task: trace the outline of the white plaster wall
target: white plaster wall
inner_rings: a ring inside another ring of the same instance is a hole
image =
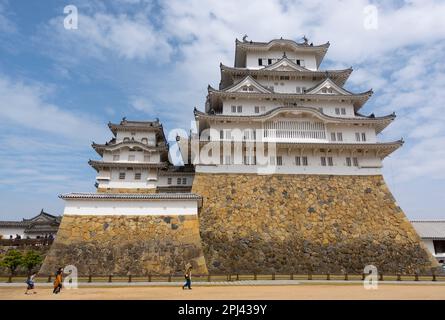
[[[269,166],[272,172],[291,174],[329,174],[350,175],[360,174],[364,175],[371,174],[381,174],[382,160],[373,153],[362,154],[347,151],[343,152],[336,151],[328,152],[296,150],[292,150],[281,148],[276,149],[276,156],[282,156],[282,166],[275,165]],[[246,165],[242,163],[245,155],[253,156],[253,153],[239,152],[235,155],[233,150],[227,149],[227,153],[223,155],[223,151],[218,152],[214,152],[212,157],[206,157],[203,150],[201,153],[200,164],[196,166],[196,172],[211,172],[224,173],[225,171],[233,173],[257,173],[263,170],[266,164],[270,164],[269,157],[271,154],[266,152],[266,158],[260,152],[257,156],[257,165]],[[296,156],[307,157],[308,161],[308,166],[302,166],[302,158],[300,167],[296,165]],[[321,157],[332,157],[333,162],[333,166],[328,166],[328,161],[326,158],[327,166],[321,166]],[[355,156],[358,161],[358,167],[353,166],[353,159]],[[351,166],[347,166],[346,159],[347,157],[351,158]],[[230,156],[232,164],[226,164],[226,157]]]
[[[191,175],[176,175],[166,176],[162,175],[164,176],[160,176],[158,180],[158,186],[164,186],[162,187],[171,186],[191,186],[193,182],[193,176]],[[169,176],[172,180],[172,184],[168,184],[168,180]],[[179,178],[181,179],[181,183],[179,184],[177,183],[177,179]],[[186,178],[186,184],[183,184],[183,178]]]
[[[65,204],[64,215],[139,215],[196,215],[198,212],[198,200],[94,200],[80,200],[66,199]]]
[[[17,234],[20,235],[24,240],[26,237],[24,232],[24,228],[14,228],[0,227],[0,235],[4,236],[3,237],[3,239],[9,239],[11,235],[15,238]]]
[[[282,50],[273,49],[267,52],[264,51],[260,52],[247,52],[246,57],[246,67],[252,69],[256,69],[264,67],[258,65],[258,58],[262,58],[283,59],[283,52],[287,53],[286,54],[287,58],[292,59],[297,59],[304,60],[304,67],[310,70],[317,70],[315,55],[307,53],[299,52],[293,52],[288,49]]]
[[[322,142],[331,143],[331,134],[332,132],[336,133],[341,132],[343,137],[343,141],[332,141],[332,143],[377,143],[377,137],[374,128],[368,126],[362,125],[336,124],[326,124],[326,140],[321,140],[313,141],[309,139],[282,139],[279,141],[301,142]],[[220,141],[220,130],[224,130],[224,140],[226,140],[226,131],[232,130],[232,136],[237,137],[242,139],[243,135],[241,134],[246,130],[256,130],[256,135],[257,141],[278,141],[277,139],[266,139],[262,137],[262,123],[258,122],[235,122],[227,123],[219,122],[211,125],[210,129],[206,132],[202,132],[202,140],[205,139],[207,133],[210,134],[211,141]],[[356,141],[356,133],[360,133],[360,141]],[[365,133],[366,141],[362,141],[362,133]],[[249,139],[252,140],[252,135]]]
[[[127,137],[131,140],[133,137],[135,141],[142,142],[143,137],[148,139],[148,145],[152,145],[152,146],[156,145],[156,136],[155,132],[142,132],[138,131],[132,132],[135,134],[131,134],[133,133],[129,131],[118,131],[116,135],[116,142],[119,143],[121,142]]]
[[[265,100],[255,99],[228,99],[223,101],[223,108],[222,113],[225,115],[259,115],[270,111],[278,107],[284,106],[282,102],[276,101]],[[351,102],[343,101],[345,102],[337,101],[305,101],[304,102],[296,101],[297,105],[299,106],[317,108],[315,109],[321,108],[324,114],[336,117],[355,117],[354,108]],[[231,106],[239,106],[242,105],[242,113],[233,113]],[[336,108],[345,108],[345,115],[338,115],[334,112]],[[265,106],[264,111],[263,112],[260,107],[260,113],[255,113],[255,106]]]
[[[100,188],[156,188],[156,182],[158,178],[157,169],[138,169],[128,170],[124,168],[120,169],[116,168],[112,168],[111,171],[100,171],[97,177],[98,182]],[[126,175],[124,180],[119,179],[119,173],[125,171]],[[136,181],[135,177],[135,173],[140,171],[141,175],[141,179]],[[109,177],[109,180],[105,180],[106,177]]]
[[[434,247],[433,240],[426,239],[422,239],[423,242],[432,255],[435,256],[435,252]]]
[[[255,166],[233,165],[226,165],[210,166],[196,165],[196,173],[230,173],[239,174],[243,173],[262,174],[304,174],[327,175],[380,175],[382,171],[378,168],[369,168],[345,167],[330,167],[308,166],[306,167],[302,166],[298,167],[296,166],[292,167],[286,166],[263,167]]]
[[[146,162],[144,156],[148,155],[150,156],[149,163],[156,163],[160,162],[160,151],[130,151],[128,147],[125,147],[111,152],[105,151],[103,155],[103,161],[110,162],[129,162],[129,155],[135,155],[135,160],[130,162]],[[113,155],[119,155],[119,161],[113,161]]]

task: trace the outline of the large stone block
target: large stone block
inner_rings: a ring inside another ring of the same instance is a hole
[[[195,273],[206,274],[207,270],[199,236],[198,223],[196,215],[167,216],[86,216],[64,215],[56,239],[47,255],[40,271],[43,274],[53,274],[58,267],[69,265],[75,265],[80,275],[125,275],[130,273],[136,275],[182,273],[188,263],[193,265]]]
[[[210,272],[268,273],[327,272],[350,272],[361,273],[366,265],[374,265],[382,272],[411,272],[429,269],[438,265],[428,252],[388,189],[382,176],[275,175],[209,174],[197,173],[194,179],[192,192],[203,196],[203,206],[199,214],[200,230],[205,257]]]

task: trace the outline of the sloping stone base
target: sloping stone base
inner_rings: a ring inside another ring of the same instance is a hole
[[[192,264],[195,274],[206,274],[207,270],[201,246],[197,215],[162,216],[83,216],[65,215],[62,219],[60,227],[55,240],[41,268],[40,273],[45,274],[53,274],[58,267],[73,265],[77,267],[79,275],[125,275],[129,273],[135,275],[182,273],[188,263]]]
[[[437,264],[428,252],[388,189],[382,176],[273,175],[209,174],[197,173],[194,180],[192,192],[203,196],[203,206],[200,213],[200,229],[207,266],[210,272],[265,273],[332,272],[347,272],[362,273],[365,266],[371,264],[376,266],[380,272],[411,272],[429,269]]]

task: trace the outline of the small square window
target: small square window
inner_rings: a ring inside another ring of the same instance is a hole
[[[303,166],[308,166],[308,158],[305,156],[302,157]]]
[[[362,139],[362,141],[366,141],[366,133],[362,133],[361,135]]]
[[[167,179],[167,184],[170,185],[172,184],[172,178],[170,177],[168,178]]]
[[[333,131],[331,134],[331,141],[336,141],[336,135]]]
[[[180,185],[181,183],[181,178],[177,178],[177,184]]]
[[[360,141],[360,133],[355,133],[356,141]]]
[[[231,111],[232,113],[236,113],[236,106],[231,106]]]
[[[220,140],[223,140],[224,138],[224,131],[222,130],[220,130]]]
[[[346,109],[345,108],[341,108],[341,113],[342,115],[346,115]]]
[[[261,112],[260,111],[260,110],[259,106],[255,106],[254,108],[254,112],[257,113]]]
[[[258,65],[261,66],[264,64],[261,62],[263,62],[261,58],[259,58],[258,61]]]
[[[187,178],[182,178],[182,184],[185,185],[187,184]]]
[[[326,158],[328,159],[328,164],[329,166],[333,166],[333,158],[331,157]]]
[[[242,113],[242,106],[237,106],[237,111],[238,113]]]
[[[120,180],[124,180],[126,175],[125,172],[120,172],[119,174],[119,178]]]
[[[137,173],[135,173],[135,180],[141,180],[141,173],[139,172]]]
[[[351,158],[350,157],[346,157],[346,165],[350,167],[352,165],[351,162]]]
[[[337,140],[339,141],[343,141],[342,132],[338,132],[337,135]]]
[[[277,156],[277,164],[278,166],[282,166],[283,165],[283,161],[282,156]]]
[[[320,158],[321,160],[321,166],[326,166],[326,157],[322,157]]]
[[[119,161],[120,157],[119,155],[113,155],[113,161]]]
[[[353,165],[357,167],[359,166],[358,159],[359,158],[354,157],[353,160]]]
[[[296,166],[300,166],[301,164],[301,157],[297,156],[296,158],[295,156],[295,162]]]
[[[335,114],[338,115],[340,114],[340,109],[339,108],[335,108]]]

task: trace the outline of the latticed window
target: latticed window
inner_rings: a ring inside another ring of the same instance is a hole
[[[295,164],[298,166],[302,165],[301,164],[301,157],[297,156],[296,158],[295,156]]]
[[[305,156],[302,157],[303,166],[308,166],[308,158]]]
[[[140,172],[136,172],[135,175],[135,180],[141,180],[141,173]]]
[[[342,132],[338,132],[337,135],[337,140],[339,141],[343,141],[343,139]]]
[[[125,174],[126,176],[125,172],[120,172],[119,174],[119,178],[120,180],[124,180],[125,178]]]
[[[353,165],[357,167],[359,166],[358,159],[359,158],[354,157],[353,160]]]
[[[278,121],[271,121],[265,122],[264,127],[264,138],[287,139],[326,139],[325,126],[323,122],[305,121],[297,121],[282,120]]]

